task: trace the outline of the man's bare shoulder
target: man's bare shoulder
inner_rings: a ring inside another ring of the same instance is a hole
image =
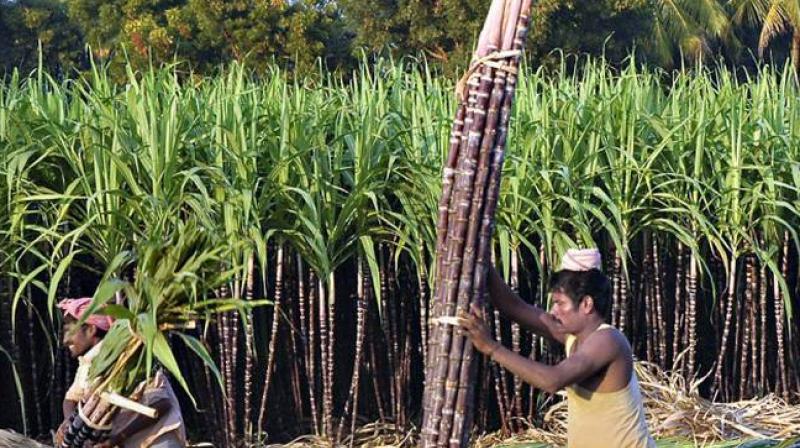
[[[614,327],[607,327],[594,332],[589,336],[584,344],[585,350],[593,352],[599,352],[622,357],[631,357],[631,349],[630,344],[627,338],[621,331]]]

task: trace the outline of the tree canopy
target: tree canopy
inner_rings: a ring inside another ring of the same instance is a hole
[[[90,58],[122,69],[129,60],[134,68],[180,61],[195,73],[208,73],[226,62],[247,60],[249,66],[260,72],[276,63],[294,73],[314,72],[319,60],[327,69],[350,68],[364,55],[422,56],[451,75],[466,66],[490,2],[482,0],[43,0],[0,0],[0,71],[30,71],[38,65],[40,46],[43,66],[58,74],[87,68]],[[611,64],[621,64],[636,48],[637,60],[667,68],[678,66],[682,61],[725,59],[727,63],[749,62],[753,55],[767,56],[775,48],[779,56],[800,59],[800,37],[795,30],[800,21],[800,3],[796,0],[541,0],[534,3],[533,22],[527,46],[533,65],[551,65],[561,60],[560,54],[603,55]]]

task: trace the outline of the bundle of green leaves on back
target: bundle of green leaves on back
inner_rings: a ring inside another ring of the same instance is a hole
[[[228,253],[237,247],[219,240],[214,233],[203,228],[192,218],[185,223],[164,226],[169,229],[137,244],[136,251],[122,253],[115,258],[98,287],[86,316],[99,311],[116,319],[108,332],[98,355],[93,359],[89,372],[92,395],[82,405],[80,418],[75,418],[62,446],[80,446],[86,438],[100,439],[119,406],[133,411],[152,415],[152,409],[136,405],[146,382],[153,378],[159,365],[166,369],[195,401],[168,342],[168,334],[176,336],[208,366],[222,387],[220,372],[203,343],[190,333],[198,327],[198,321],[209,322],[213,314],[234,309],[240,310],[269,303],[265,300],[247,301],[223,297],[216,293],[242,268],[230,265]],[[133,271],[133,282],[107,273],[126,272]],[[111,303],[120,297],[124,297],[124,303]]]

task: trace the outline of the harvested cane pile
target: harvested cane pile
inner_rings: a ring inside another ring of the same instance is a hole
[[[423,402],[424,417],[421,435],[422,446],[467,446],[472,422],[472,409],[476,364],[471,344],[451,326],[446,323],[460,312],[468,310],[471,303],[482,303],[497,201],[509,122],[517,79],[517,69],[525,40],[529,20],[530,0],[493,0],[469,70],[457,86],[460,101],[453,124],[448,158],[443,171],[443,188],[439,206],[437,233],[435,297],[432,309],[433,325],[426,358],[426,384]]]
[[[800,437],[800,406],[788,404],[772,393],[762,398],[729,403],[715,403],[701,397],[697,391],[702,379],[688,382],[678,373],[667,373],[654,364],[637,362],[636,367],[650,431],[655,439],[666,439],[685,440],[697,446],[703,446],[732,440],[751,439],[762,439],[781,440]],[[545,415],[543,428],[531,428],[510,438],[504,438],[498,434],[488,435],[475,442],[476,448],[527,441],[534,441],[556,446],[563,446],[566,442],[567,414],[567,401],[561,401],[549,409]]]

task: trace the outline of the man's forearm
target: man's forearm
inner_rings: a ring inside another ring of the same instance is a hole
[[[490,357],[496,362],[520,378],[527,383],[537,388],[553,393],[559,390],[562,386],[558,377],[555,367],[543,364],[524,357],[498,344],[497,348],[491,353]]]

